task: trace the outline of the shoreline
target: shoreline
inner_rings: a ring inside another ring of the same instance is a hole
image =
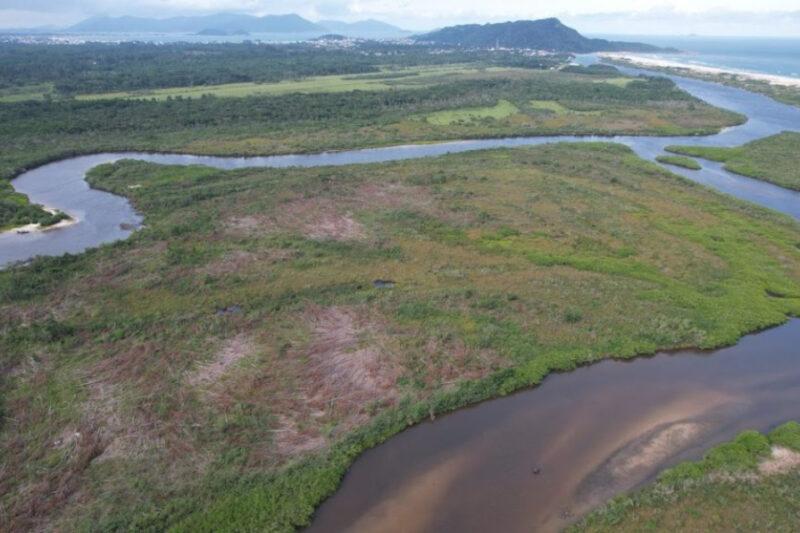
[[[687,70],[702,74],[733,76],[753,81],[763,82],[773,85],[800,89],[800,78],[732,69],[698,65],[663,59],[640,54],[619,52],[602,52],[597,55],[603,59],[626,62],[638,67],[648,68],[649,67]]]
[[[32,223],[20,226],[10,228],[0,231],[0,236],[10,234],[22,235],[48,232],[48,231],[60,229],[71,226],[78,223],[78,219],[66,213],[63,213],[69,217],[49,226],[44,226],[39,223]],[[43,210],[53,215],[55,215],[62,212],[57,209],[45,206],[42,206]]]

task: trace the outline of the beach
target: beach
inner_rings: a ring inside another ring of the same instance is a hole
[[[721,75],[730,75],[754,81],[766,82],[772,85],[800,88],[800,78],[739,70],[697,65],[664,59],[654,56],[639,54],[615,52],[597,54],[602,58],[614,61],[621,61],[628,62],[634,65],[649,68],[670,68],[690,70],[700,74]]]

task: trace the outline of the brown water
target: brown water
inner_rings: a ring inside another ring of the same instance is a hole
[[[448,531],[555,531],[621,491],[629,490],[653,478],[663,468],[685,459],[699,457],[707,448],[749,428],[765,430],[800,415],[800,320],[793,320],[783,326],[741,339],[738,345],[712,352],[684,351],[625,361],[606,361],[565,374],[552,375],[537,388],[480,404],[411,428],[362,455],[351,468],[337,493],[321,506],[309,531],[419,532]]]

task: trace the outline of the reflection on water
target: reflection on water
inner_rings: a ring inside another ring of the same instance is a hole
[[[362,455],[351,468],[338,492],[321,507],[309,531],[550,531],[560,529],[576,517],[614,495],[651,479],[661,468],[688,458],[746,428],[767,429],[786,420],[800,417],[800,352],[800,319],[742,340],[738,345],[712,352],[685,351],[626,361],[606,361],[571,372],[551,376],[537,388],[475,406],[411,428]]]
[[[637,137],[629,136],[607,137],[530,137],[472,140],[315,154],[244,158],[232,157],[213,157],[167,154],[113,153],[72,158],[43,166],[23,174],[12,183],[17,190],[28,195],[33,202],[61,209],[79,220],[78,224],[56,231],[23,235],[9,234],[0,235],[0,267],[39,255],[58,255],[69,252],[73,253],[127,237],[142,221],[125,199],[104,192],[91,190],[83,179],[86,171],[99,164],[125,158],[131,158],[166,164],[199,164],[224,169],[251,167],[309,167],[331,165],[359,164],[416,158],[483,149],[535,145],[563,141],[579,142],[605,140],[626,144],[642,157],[652,160],[669,144],[685,144],[733,146],[789,129],[800,130],[800,109],[776,102],[764,96],[697,80],[673,78],[686,91],[714,105],[742,113],[750,119],[746,124],[706,137]],[[719,164],[703,162],[703,170],[696,171],[670,167],[672,171],[721,191],[800,218],[800,194],[763,182],[734,175],[723,170]],[[635,74],[643,72],[635,69],[622,69]]]
[[[539,388],[482,404],[409,429],[360,457],[346,477],[342,487],[319,511],[311,531],[521,531],[557,529],[596,504],[651,478],[659,469],[688,457],[696,457],[700,451],[750,426],[761,429],[798,416],[800,321],[794,320],[785,326],[743,339],[739,345],[708,354],[689,351],[626,362],[607,361],[566,374],[550,376]],[[131,153],[114,153],[73,158],[40,167],[22,175],[12,183],[35,202],[62,209],[80,222],[65,229],[29,235],[0,234],[0,266],[42,254],[72,253],[127,237],[142,221],[125,199],[89,188],[83,177],[93,166],[127,157],[166,164],[201,164],[218,168],[314,166],[354,164],[415,158],[487,148],[523,146],[562,141],[611,140],[625,144],[647,159],[654,159],[669,144],[732,146],[789,129],[800,130],[800,111],[756,94],[700,81],[674,78],[681,87],[711,104],[746,114],[749,122],[710,137],[661,138],[655,137],[539,137],[481,140],[315,154],[251,158],[229,158]],[[800,218],[800,193],[725,172],[718,164],[704,162],[701,172],[670,168],[686,177],[733,195]]]

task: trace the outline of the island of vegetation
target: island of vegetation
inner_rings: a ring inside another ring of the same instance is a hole
[[[662,155],[656,157],[656,160],[661,163],[680,167],[692,170],[700,170],[702,167],[697,161],[689,157],[679,156]]]
[[[725,163],[725,169],[731,172],[753,178],[770,182],[783,187],[795,190],[800,190],[800,133],[794,132],[784,132],[779,134],[754,141],[739,147],[729,148],[686,146],[668,146],[667,150],[674,153],[687,155]]]
[[[797,489],[800,479],[800,424],[789,422],[764,435],[754,431],[744,432],[731,442],[725,443],[709,451],[701,461],[684,463],[664,472],[656,483],[637,493],[618,497],[606,506],[596,511],[570,530],[574,532],[631,532],[647,530],[670,531],[794,531],[797,526],[797,517],[800,510],[800,493]]]
[[[24,170],[63,157],[92,152],[136,150],[222,155],[266,155],[485,137],[557,134],[628,134],[683,135],[711,133],[743,121],[743,117],[708,105],[686,94],[666,79],[626,77],[614,69],[569,67],[559,71],[550,69],[566,64],[566,56],[529,57],[513,51],[464,52],[455,48],[446,54],[433,54],[428,47],[366,42],[353,50],[320,50],[311,45],[277,46],[246,44],[103,45],[91,44],[64,47],[0,44],[0,77],[6,84],[0,97],[0,142],[5,148],[0,154],[0,229],[35,222],[46,215],[14,193],[7,181]]]
[[[46,258],[0,272],[0,354],[3,419],[0,447],[5,466],[0,500],[9,529],[100,530],[287,530],[307,524],[316,506],[334,491],[354,457],[413,423],[453,409],[539,383],[548,373],[609,357],[628,357],[667,348],[717,346],[735,342],[742,334],[783,322],[800,312],[800,253],[797,221],[709,190],[641,159],[625,146],[603,143],[559,144],[527,148],[482,151],[411,161],[343,167],[219,170],[203,167],[167,167],[129,160],[96,168],[88,177],[92,186],[127,196],[145,217],[145,227],[129,239],[73,256]]]

